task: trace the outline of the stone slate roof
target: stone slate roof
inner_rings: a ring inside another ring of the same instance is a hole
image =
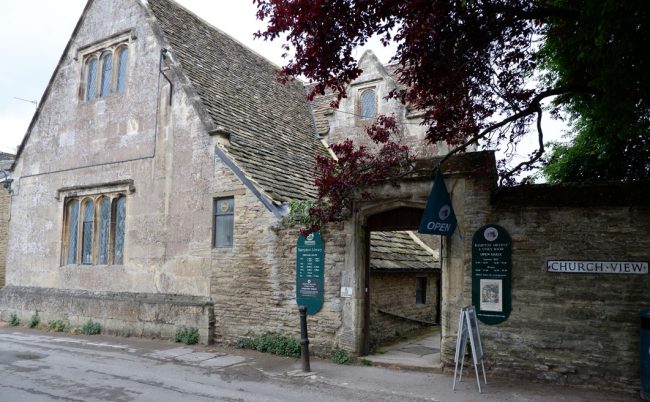
[[[330,91],[326,91],[325,95],[317,95],[311,102],[312,111],[316,128],[318,135],[323,136],[327,135],[329,131],[329,127],[328,116],[333,113],[333,108],[331,108],[331,102],[336,100],[336,97],[334,93]],[[310,84],[305,87],[306,94],[310,94],[315,84]]]
[[[311,114],[302,83],[298,81],[284,85],[276,81],[278,67],[174,2],[169,0],[149,0],[148,4],[171,47],[173,57],[181,64],[183,71],[198,94],[215,126],[223,126],[230,134],[230,144],[224,147],[249,178],[253,179],[275,202],[312,198],[316,194],[313,179],[314,164],[316,155],[325,153],[325,149],[317,139]]]
[[[408,232],[402,231],[396,231],[392,232],[371,232],[370,241],[370,269],[374,271],[388,272],[393,271],[414,271],[439,269],[440,266],[438,258],[412,239]]]

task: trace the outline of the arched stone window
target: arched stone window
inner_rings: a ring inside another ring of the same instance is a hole
[[[113,58],[112,52],[108,51],[102,54],[101,59],[101,81],[100,96],[104,97],[111,93],[112,76],[112,72]]]
[[[377,113],[377,98],[376,93],[374,89],[366,89],[361,92],[359,100],[359,114],[362,119],[367,119],[374,118]]]
[[[76,196],[67,198],[64,211],[64,234],[62,255],[63,265],[74,265],[78,264],[89,265],[122,265],[124,260],[124,242],[126,211],[126,196],[121,193],[91,196],[77,197]]]
[[[101,265],[107,265],[109,262],[109,250],[110,228],[110,222],[111,202],[108,197],[102,197],[98,202],[99,213],[98,218],[98,259],[97,263]]]
[[[118,62],[117,63],[117,79],[116,92],[123,92],[125,88],[126,77],[128,57],[128,46],[123,46],[118,48],[117,55]]]
[[[87,101],[94,100],[96,96],[97,78],[97,65],[98,59],[95,57],[91,57],[86,64],[86,91],[85,98]]]
[[[127,35],[114,42],[109,42],[99,45],[95,44],[86,50],[79,51],[84,62],[81,78],[83,82],[82,86],[85,92],[82,97],[85,101],[91,101],[101,97],[105,97],[109,96],[113,93],[121,93],[125,91],[126,87],[126,80],[128,68],[129,48],[130,39]]]
[[[78,230],[79,224],[78,220],[79,216],[79,200],[73,199],[67,203],[66,210],[66,238],[67,242],[66,247],[67,247],[66,262],[68,264],[76,264],[77,260],[77,248]]]
[[[114,200],[114,225],[113,264],[118,265],[123,265],[124,249],[125,223],[126,211],[126,197],[122,195]]]
[[[82,264],[89,265],[93,264],[93,249],[94,227],[94,202],[91,200],[84,200],[83,205],[82,237]]]

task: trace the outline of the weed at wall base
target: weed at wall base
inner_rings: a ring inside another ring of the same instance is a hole
[[[256,350],[261,352],[290,357],[300,357],[300,345],[298,340],[278,333],[269,332],[252,338],[244,338],[237,341],[236,345],[238,348],[242,348]]]
[[[18,326],[20,323],[20,321],[16,313],[11,313],[8,323],[12,326]]]
[[[351,362],[351,358],[345,350],[340,349],[336,348],[332,353],[331,357],[331,361],[338,364],[348,364]]]
[[[191,327],[187,327],[183,326],[178,328],[174,336],[174,342],[181,342],[190,345],[198,343],[199,337],[199,333],[197,328]]]
[[[63,320],[50,320],[47,326],[49,331],[58,332],[67,332],[70,326],[68,322]]]
[[[28,324],[29,326],[29,328],[34,328],[38,326],[40,322],[40,318],[38,314],[38,312],[35,312],[34,316],[33,314]]]
[[[93,320],[88,320],[82,327],[81,329],[83,334],[88,335],[96,335],[101,333],[101,327],[100,323],[96,322],[91,321]]]

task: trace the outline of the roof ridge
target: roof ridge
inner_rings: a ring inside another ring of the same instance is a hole
[[[230,34],[224,31],[203,18],[188,8],[174,0],[142,0],[148,3],[152,1],[167,1],[173,4],[187,13],[207,27],[215,31],[233,41],[250,52],[277,69],[280,70],[281,66],[278,65],[247,45],[242,42]]]

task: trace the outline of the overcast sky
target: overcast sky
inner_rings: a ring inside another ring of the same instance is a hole
[[[2,59],[0,66],[0,151],[15,153],[27,129],[36,107],[31,101],[39,101],[85,5],[87,0],[0,0],[0,52]],[[278,65],[283,64],[280,42],[268,42],[253,39],[253,33],[264,28],[264,24],[255,17],[256,9],[252,0],[176,0],[181,4],[212,24]],[[368,48],[373,50],[382,63],[387,63],[394,48],[385,49],[376,41],[371,41],[364,47],[356,51],[357,58]],[[558,139],[564,128],[563,124],[545,118],[545,140]],[[519,155],[525,155],[536,148],[536,135],[526,137],[517,151]]]
[[[23,138],[35,110],[37,106],[27,101],[39,101],[73,30],[86,4],[86,0],[0,0],[0,52],[2,59],[0,66],[0,151],[14,153]],[[181,4],[214,25],[278,65],[282,64],[280,42],[265,42],[261,40],[253,40],[253,33],[263,28],[263,23],[256,20],[255,14],[256,10],[252,0],[176,0]],[[383,63],[387,63],[390,56],[376,42],[372,48]],[[359,49],[357,58],[364,49]]]

